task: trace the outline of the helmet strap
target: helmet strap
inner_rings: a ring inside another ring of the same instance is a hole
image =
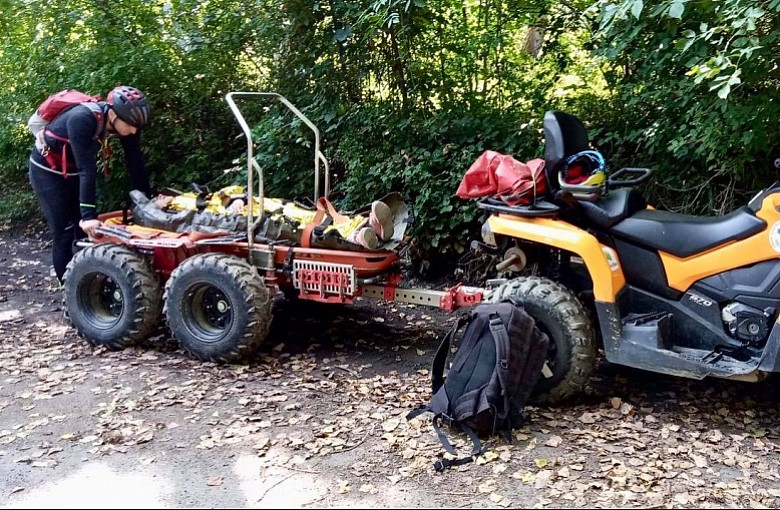
[[[114,123],[115,125],[115,120],[117,116],[116,112],[112,110],[110,106],[107,115],[107,122],[110,127],[112,132],[116,133],[117,132]],[[113,111],[113,116],[111,113]]]

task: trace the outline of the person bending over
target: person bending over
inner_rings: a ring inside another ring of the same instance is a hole
[[[140,131],[150,120],[150,109],[147,98],[140,90],[129,86],[117,86],[108,93],[106,100],[95,103],[83,103],[67,109],[54,118],[38,136],[29,161],[29,179],[49,228],[53,240],[52,261],[57,280],[61,283],[67,265],[73,256],[74,241],[85,234],[92,236],[101,223],[97,218],[96,179],[102,150],[111,136],[119,136],[133,188],[150,196],[150,184],[141,149]]]

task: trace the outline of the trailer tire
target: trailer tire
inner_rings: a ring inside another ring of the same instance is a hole
[[[530,400],[535,403],[556,403],[584,390],[595,366],[597,349],[596,340],[592,324],[587,312],[579,300],[569,289],[547,278],[535,277],[519,277],[505,283],[497,289],[489,300],[495,303],[505,299],[513,299],[523,303],[525,310],[535,319],[537,326],[550,337],[550,347],[547,361],[553,377],[540,377]]]
[[[162,292],[160,280],[147,260],[140,254],[125,246],[112,243],[102,243],[87,247],[75,253],[63,276],[63,298],[68,317],[79,335],[95,346],[102,346],[112,350],[120,350],[134,345],[150,336],[160,323],[162,304]]]
[[[272,319],[270,294],[262,278],[248,262],[235,256],[218,253],[205,253],[188,258],[173,271],[165,286],[164,311],[169,328],[184,349],[197,359],[221,363],[241,362],[251,356],[263,342],[269,331]]]

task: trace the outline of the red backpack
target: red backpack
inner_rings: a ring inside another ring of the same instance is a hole
[[[47,125],[62,113],[80,104],[85,104],[95,116],[97,121],[97,129],[95,135],[97,139],[102,127],[104,114],[98,102],[102,99],[100,95],[89,95],[74,89],[66,89],[51,95],[37,108],[35,113],[31,116],[28,122],[28,127],[36,139],[36,146],[52,169],[56,169],[61,166],[63,176],[67,176],[67,169],[66,146],[69,142],[67,138],[57,135],[50,131],[45,129]],[[57,158],[52,154],[44,139],[44,133],[60,141],[64,142],[61,157]]]
[[[103,98],[99,95],[92,96],[74,89],[67,89],[51,95],[37,108],[36,113],[45,121],[50,122],[56,118],[59,114],[68,109],[79,104],[87,102],[98,102]]]

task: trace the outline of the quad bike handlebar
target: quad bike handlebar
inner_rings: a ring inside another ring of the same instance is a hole
[[[628,167],[624,167],[609,176],[607,180],[607,189],[615,189],[625,187],[631,187],[636,186],[645,182],[649,179],[652,174],[652,170],[648,168]],[[631,176],[637,176],[632,178]]]
[[[652,174],[652,170],[648,168],[630,167],[624,167],[609,176],[603,185],[598,186],[569,184],[557,192],[556,197],[560,200],[571,203],[580,202],[588,202],[595,203],[602,199],[605,193],[610,190],[627,187],[634,187],[647,181]]]

